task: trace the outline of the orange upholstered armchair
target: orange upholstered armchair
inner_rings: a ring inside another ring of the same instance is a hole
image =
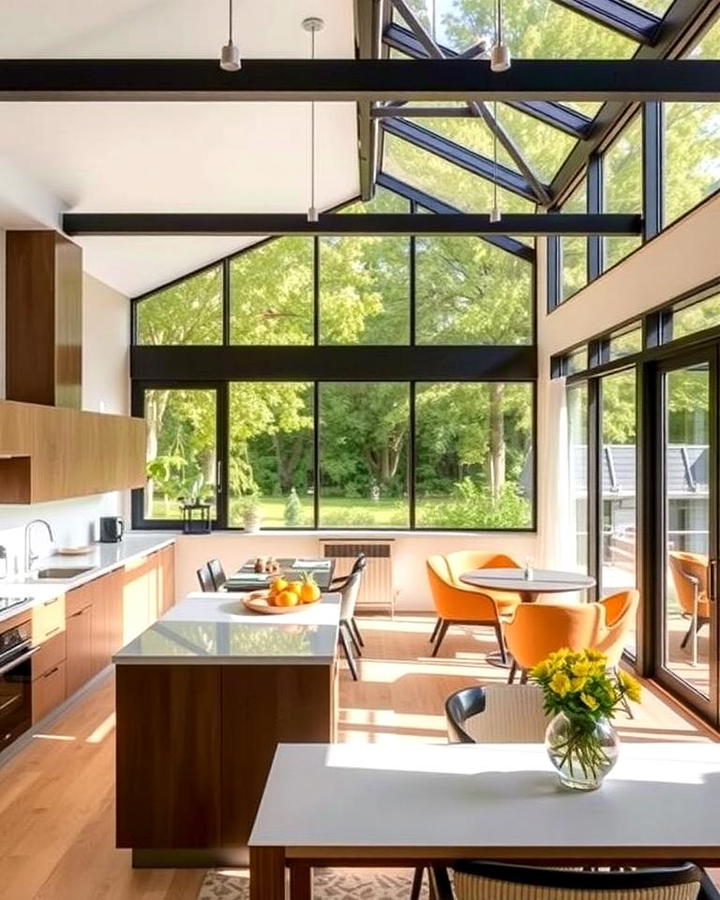
[[[431,639],[434,643],[433,656],[438,654],[441,644],[450,626],[454,624],[489,626],[494,628],[502,656],[505,661],[505,650],[501,627],[501,616],[512,612],[521,600],[517,595],[475,588],[459,581],[459,576],[465,571],[484,567],[478,564],[483,558],[497,561],[493,568],[518,567],[509,557],[492,554],[464,553],[446,555],[433,555],[427,561],[428,577],[438,620]]]
[[[710,621],[710,610],[708,594],[708,559],[705,555],[686,552],[673,551],[669,553],[669,566],[682,612],[691,619],[690,626],[681,644],[682,648],[686,647],[689,640],[693,639],[693,655],[697,656],[696,640],[699,630]]]
[[[604,610],[604,618],[602,624],[603,634],[598,636],[598,641],[592,646],[607,657],[609,667],[615,669],[619,664],[625,645],[627,636],[636,620],[637,611],[639,600],[639,594],[637,590],[632,589],[619,592],[601,599],[598,603]]]
[[[566,647],[574,651],[595,647],[604,634],[605,608],[599,603],[572,604],[568,603],[524,603],[517,607],[513,617],[505,624],[505,636],[507,648],[514,658],[508,681],[513,683],[517,670],[521,673],[520,683],[526,683],[528,671],[548,657],[551,653]]]

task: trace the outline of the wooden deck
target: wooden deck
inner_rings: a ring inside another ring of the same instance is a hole
[[[204,873],[196,870],[131,870],[129,852],[114,849],[114,678],[111,673],[0,770],[0,881],[3,900],[191,900],[195,900]],[[430,659],[428,638],[433,621],[425,617],[401,617],[393,621],[379,617],[360,620],[367,651],[360,665],[361,681],[354,684],[343,669],[340,696],[340,740],[365,742],[408,741],[445,742],[444,698],[455,689],[472,683],[503,682],[507,672],[484,664],[485,653],[495,647],[490,630],[452,629],[445,641],[440,659]],[[617,719],[621,736],[629,740],[709,740],[714,736],[690,716],[680,712],[656,690],[648,690],[634,720]]]

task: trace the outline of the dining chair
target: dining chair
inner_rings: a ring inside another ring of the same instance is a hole
[[[201,592],[213,592],[215,589],[213,579],[207,564],[203,564],[197,571],[197,576]]]
[[[515,609],[513,617],[506,622],[504,630],[507,647],[513,658],[508,680],[510,684],[514,681],[516,673],[520,671],[520,682],[525,683],[530,670],[548,657],[550,653],[566,648],[575,651],[596,647],[605,635],[605,609],[601,603],[576,604],[555,602],[549,603],[522,603]]]
[[[343,587],[352,576],[358,572],[364,572],[367,565],[367,558],[365,552],[360,552],[354,561],[349,573],[333,578],[328,589],[331,591],[342,591]],[[359,628],[354,613],[349,621],[349,625],[354,641],[360,648],[364,646],[364,640]]]
[[[212,580],[215,591],[220,591],[226,582],[227,578],[221,563],[218,558],[212,558],[207,564]]]
[[[431,869],[431,878],[437,900],[542,900],[654,900],[720,900],[720,893],[704,870],[690,862],[675,866],[616,871],[547,868],[481,861],[461,861],[454,864],[452,884],[447,869],[440,867]]]
[[[445,710],[449,743],[538,743],[543,741],[548,722],[543,706],[542,691],[535,685],[515,685],[501,684],[482,686],[473,685],[456,691],[446,699]]]
[[[483,590],[464,585],[456,578],[447,556],[433,555],[426,560],[427,570],[433,601],[440,624],[434,642],[432,657],[437,656],[448,629],[455,625],[489,626],[494,629],[503,662],[506,662],[505,645],[501,627],[502,617],[512,613],[520,603],[519,596]]]
[[[684,649],[690,640],[693,640],[693,651],[696,656],[695,640],[700,630],[710,622],[710,604],[708,594],[708,557],[701,554],[686,552],[672,551],[667,558],[678,601],[683,615],[690,618],[690,625],[680,645]]]
[[[361,646],[353,632],[352,621],[354,617],[355,607],[363,573],[362,568],[348,576],[344,584],[340,589],[341,598],[340,605],[340,616],[338,638],[348,664],[353,680],[357,681],[359,677],[353,649],[358,656],[362,655]]]
[[[489,589],[472,587],[460,581],[460,576],[466,572],[477,569],[492,568],[520,568],[519,564],[512,557],[492,551],[455,551],[445,556],[449,573],[452,583],[461,589],[481,593],[499,602],[501,607],[505,606],[509,601],[514,604],[519,603],[521,599],[519,595],[509,592],[500,592]],[[429,642],[434,643],[442,627],[443,622],[442,618],[437,617]]]

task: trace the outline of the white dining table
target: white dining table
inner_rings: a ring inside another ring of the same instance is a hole
[[[575,572],[555,570],[533,569],[529,572],[521,568],[485,568],[465,572],[460,575],[460,581],[471,586],[519,594],[524,602],[534,602],[540,594],[568,593],[587,590],[597,584],[594,577]]]
[[[643,742],[622,744],[618,763],[599,790],[583,794],[561,788],[542,744],[286,744],[278,747],[250,838],[251,900],[286,900],[286,868],[290,870],[290,900],[311,899],[313,866],[363,866],[408,867],[431,864],[448,865],[462,857],[563,865],[573,864],[631,865],[691,861],[706,865],[720,864],[720,744],[707,742]]]

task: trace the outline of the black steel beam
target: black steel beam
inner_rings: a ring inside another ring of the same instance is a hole
[[[134,380],[170,382],[177,380],[197,382],[256,379],[258,372],[263,372],[263,380],[363,381],[369,372],[382,381],[414,381],[533,380],[537,375],[537,354],[535,346],[512,346],[479,347],[459,346],[374,346],[370,347],[304,346],[270,347],[224,346],[182,346],[174,347],[136,346],[131,348],[130,360],[131,376]]]
[[[378,126],[371,116],[372,100],[362,99],[357,101],[358,144],[358,155],[360,190],[361,198],[367,201],[373,197],[378,164]],[[355,44],[355,59],[371,59],[376,56],[382,30],[380,18],[382,11],[382,0],[354,0]]]
[[[592,120],[581,113],[557,103],[546,101],[511,101],[509,105],[547,124],[557,128],[579,139],[585,138],[589,132]],[[387,45],[399,50],[414,59],[429,59],[430,55],[421,42],[408,30],[392,22],[385,28],[383,38]],[[484,41],[459,54],[443,45],[438,45],[446,58],[460,57],[469,58],[476,53],[478,47],[484,47]],[[473,115],[469,112],[458,108],[456,115]],[[406,117],[407,111],[403,110],[402,115]]]
[[[652,44],[657,36],[661,19],[650,12],[622,0],[554,0],[558,3],[584,16],[642,44]]]
[[[508,71],[494,74],[486,62],[461,59],[423,60],[286,59],[244,59],[242,69],[234,74],[222,71],[215,60],[108,60],[74,60],[50,59],[0,61],[0,101],[201,101],[324,102],[369,100],[410,101],[417,100],[506,101],[525,100],[630,101],[654,100],[711,102],[720,99],[720,60],[516,60]]]
[[[432,235],[467,234],[583,235],[592,234],[624,235],[639,234],[642,228],[642,216],[630,214],[504,214],[500,222],[491,222],[487,214],[321,214],[318,222],[309,222],[305,214],[124,213],[68,213],[63,216],[63,230],[70,235],[100,236],[135,235],[142,236],[165,235],[278,235],[295,234],[318,235]]]
[[[651,102],[643,105],[643,218],[644,222],[643,239],[647,241],[662,231],[664,216],[664,179],[663,175],[664,163],[664,116],[661,104]]]
[[[466,148],[430,130],[411,122],[400,119],[383,120],[383,131],[405,140],[426,151],[442,158],[476,175],[492,181],[496,180],[499,186],[534,202],[538,200],[529,182],[519,173],[505,166]]]
[[[435,214],[454,215],[463,215],[462,211],[396,178],[381,171],[377,177],[377,185],[387,189]],[[503,250],[532,263],[536,261],[536,253],[534,248],[508,235],[478,235],[479,238]]]
[[[665,14],[653,45],[644,45],[639,48],[632,60],[616,61],[615,65],[621,67],[628,63],[635,65],[687,65],[690,60],[679,60],[699,39],[720,12],[720,0],[674,0]],[[552,180],[549,188],[555,203],[562,204],[573,191],[583,172],[592,153],[603,150],[622,129],[638,108],[637,98],[622,97],[615,94],[607,94],[606,101],[594,119],[592,130],[587,140],[577,143]],[[657,96],[643,98],[649,101],[673,100],[661,94]]]

